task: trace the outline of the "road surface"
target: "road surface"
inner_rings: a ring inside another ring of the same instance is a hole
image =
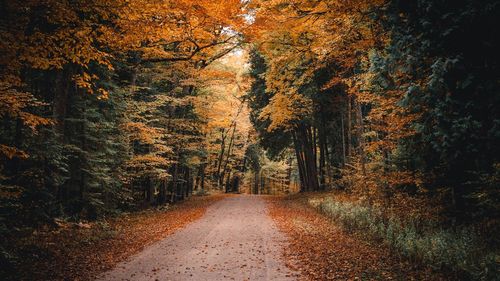
[[[98,280],[135,280],[139,281],[152,280],[292,280],[297,279],[297,274],[286,267],[281,257],[281,250],[286,244],[286,238],[276,227],[274,223],[267,213],[266,201],[257,196],[243,195],[224,199],[211,206],[202,218],[162,240],[148,247],[128,260],[116,266],[116,268],[100,276]]]

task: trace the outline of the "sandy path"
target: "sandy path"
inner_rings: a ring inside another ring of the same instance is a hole
[[[263,199],[256,196],[246,196],[242,195],[221,200],[210,207],[202,218],[161,241],[150,246],[124,263],[118,264],[116,268],[102,275],[98,280],[246,280],[295,280],[297,275],[289,270],[281,259],[281,249],[286,238],[277,229],[272,220],[267,213],[267,206]]]

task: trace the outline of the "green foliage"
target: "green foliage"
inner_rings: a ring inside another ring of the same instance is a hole
[[[255,50],[250,53],[250,62],[251,64],[250,75],[253,80],[252,86],[247,96],[248,103],[251,110],[250,115],[250,119],[254,127],[257,131],[259,135],[259,143],[267,152],[271,158],[277,158],[291,143],[291,136],[289,132],[282,130],[276,130],[270,131],[268,130],[271,124],[271,120],[259,118],[263,109],[269,104],[271,96],[270,94],[266,92],[266,83],[265,78],[267,66],[264,57]]]
[[[402,1],[390,1],[383,23],[391,35],[390,42],[382,48],[371,50],[367,70],[369,78],[368,89],[374,96],[386,99],[391,91],[406,93],[397,103],[403,112],[402,117],[414,116],[410,124],[414,134],[397,139],[397,149],[392,150],[387,157],[397,164],[386,168],[398,171],[409,171],[423,174],[423,186],[434,194],[440,194],[447,202],[449,214],[463,221],[474,219],[482,216],[497,217],[498,207],[492,209],[490,203],[483,204],[481,200],[491,201],[477,194],[492,194],[491,178],[499,161],[498,154],[500,112],[498,106],[500,97],[498,93],[499,79],[498,30],[490,27],[500,25],[498,16],[500,9],[498,1],[484,1],[462,0],[453,2],[438,0],[421,0],[412,2]],[[375,102],[372,110],[377,110]]]

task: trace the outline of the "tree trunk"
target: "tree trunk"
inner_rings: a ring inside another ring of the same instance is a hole
[[[317,157],[317,142],[318,144],[317,135],[317,128],[316,128],[313,126],[311,126],[310,129],[312,133],[312,143],[313,157],[314,161],[316,164],[316,166],[318,166]]]
[[[159,193],[158,204],[161,205],[165,204],[167,199],[166,196],[166,192],[167,186],[168,184],[167,179],[164,179],[160,185]]]
[[[366,163],[364,148],[364,139],[363,135],[364,131],[364,125],[363,120],[361,103],[359,102],[355,102],[357,103],[358,129],[359,150],[363,177],[364,176],[366,176],[366,172],[365,161]]]
[[[300,185],[300,191],[303,192],[307,190],[306,181],[306,175],[302,154],[301,145],[298,138],[297,133],[293,130],[292,135],[295,149],[299,173]]]
[[[201,166],[201,190],[203,190],[204,192],[205,186],[205,164],[204,162]]]
[[[352,155],[352,135],[351,137],[352,130],[351,125],[352,127],[352,119],[351,121],[352,115],[351,117],[352,107],[351,97],[349,94],[347,97],[347,157],[350,162],[350,158]]]
[[[186,167],[185,172],[185,189],[184,198],[190,197],[189,196],[192,190],[192,183],[190,169],[189,167]]]
[[[225,182],[225,192],[228,193],[232,191],[230,185],[230,183],[231,171],[228,171]]]
[[[72,78],[71,80],[72,72],[72,66],[67,66],[66,68],[58,72],[56,80],[56,85],[54,94],[53,105],[53,116],[55,123],[53,127],[56,141],[62,144],[66,143],[66,123],[65,123],[67,116],[69,101],[68,101],[70,93]],[[57,200],[65,202],[69,197],[67,188],[60,186],[57,192]]]
[[[318,131],[319,145],[320,154],[319,161],[319,173],[320,187],[322,190],[326,188],[325,175],[325,155],[326,143],[325,126],[325,122],[324,118],[322,118],[320,127]]]
[[[341,126],[342,146],[342,167],[345,166],[346,162],[346,150],[345,133],[345,129],[344,118],[343,113],[340,114]]]
[[[172,179],[172,186],[170,202],[175,202],[176,197],[175,199],[177,188],[177,184],[178,178],[177,180],[178,174],[178,163],[175,163],[174,166],[174,171]]]
[[[317,167],[314,155],[313,154],[314,150],[312,141],[312,133],[309,127],[302,126],[301,130],[302,136],[303,147],[304,155],[304,163],[307,174],[307,190],[318,191],[319,187],[317,176]]]
[[[54,128],[60,140],[64,139],[65,124],[65,120],[67,113],[68,101],[69,93],[71,86],[71,77],[72,73],[70,69],[64,69],[57,74],[56,83],[56,87],[54,95],[53,106],[53,115],[55,122]]]
[[[225,151],[225,140],[227,136],[224,129],[222,129],[221,132],[221,146],[220,153],[218,157],[217,165],[216,178],[218,186],[219,189],[220,185],[219,187],[220,182],[220,175],[222,164],[223,158]]]
[[[194,181],[194,185],[193,190],[195,191],[199,189],[199,186],[201,178],[201,164],[200,167],[198,167],[197,173],[195,178]]]
[[[259,178],[260,170],[256,170],[254,173],[254,192],[252,193],[257,194],[259,193]]]
[[[153,204],[154,202],[154,186],[151,181],[151,179],[149,176],[146,180],[146,199],[148,204]]]
[[[236,123],[234,123],[232,132],[230,140],[228,147],[227,154],[223,169],[222,168],[222,172],[219,178],[220,182],[220,185],[222,185],[224,178],[226,171],[227,173],[227,168],[229,161],[233,144],[234,143],[234,139],[236,127]]]

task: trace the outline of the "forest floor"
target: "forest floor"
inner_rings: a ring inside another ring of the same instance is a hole
[[[187,201],[172,205],[166,210],[152,210],[124,215],[106,221],[82,224],[61,224],[57,230],[38,231],[29,237],[19,239],[14,246],[25,260],[17,271],[15,280],[126,280],[340,280],[447,280],[444,276],[399,256],[381,244],[371,242],[359,234],[347,233],[326,217],[319,213],[307,203],[307,193],[300,196],[287,196],[217,195],[191,198]]]
[[[328,218],[317,211],[307,203],[307,195],[300,194],[303,196],[273,197],[267,198],[270,205],[270,214],[282,232],[286,233],[289,243],[283,252],[288,267],[301,273],[301,279],[308,280],[448,280],[445,275],[434,272],[430,268],[422,266],[399,256],[380,243],[371,242],[360,234],[348,233],[343,230]]]
[[[22,259],[17,265],[8,272],[8,276],[1,280],[94,280],[99,273],[112,269],[116,264],[141,251],[147,246],[173,233],[177,230],[201,218],[209,206],[217,201],[232,195],[214,195],[210,196],[194,196],[185,201],[174,204],[163,210],[153,209],[141,212],[126,214],[108,220],[91,223],[60,223],[58,228],[52,229],[38,230],[26,237],[20,237],[10,245]]]

